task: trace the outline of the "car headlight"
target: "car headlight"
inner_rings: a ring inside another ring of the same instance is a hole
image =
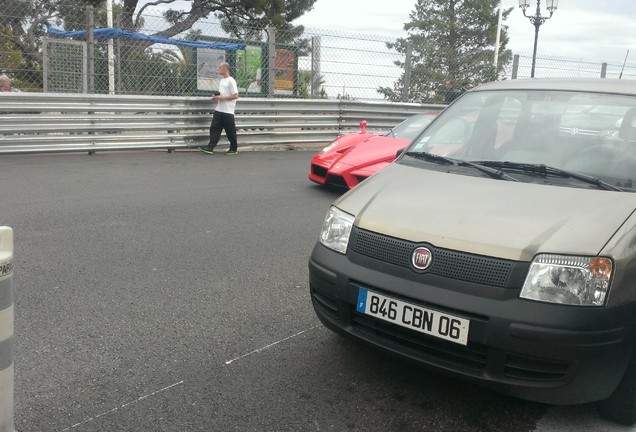
[[[337,208],[332,206],[326,215],[320,236],[320,243],[326,247],[338,252],[345,254],[354,220],[353,216],[344,212]]]
[[[339,141],[337,140],[334,141],[322,149],[319,153],[320,155],[324,154],[328,152],[336,146],[339,145]]]
[[[521,298],[545,302],[571,305],[588,306],[600,306],[604,304],[608,292],[613,271],[613,264],[609,258],[597,257],[588,257],[542,254],[536,256],[531,265],[520,295]]]

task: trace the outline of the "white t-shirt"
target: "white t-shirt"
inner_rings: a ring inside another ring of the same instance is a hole
[[[236,82],[234,78],[228,77],[220,80],[219,85],[219,91],[221,96],[229,96],[234,94],[238,94],[238,90]],[[217,105],[215,109],[217,111],[231,114],[235,114],[236,98],[231,100],[221,100],[217,101]]]

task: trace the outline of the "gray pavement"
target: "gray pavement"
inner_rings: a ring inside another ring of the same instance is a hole
[[[18,431],[382,431],[413,430],[440,431],[533,431],[549,407],[514,399],[417,368],[337,336],[318,324],[308,297],[307,262],[328,206],[340,194],[314,185],[306,179],[311,151],[245,152],[235,157],[187,151],[150,152],[3,156],[0,160],[0,225],[12,226],[15,236],[14,269],[16,340],[15,420]]]

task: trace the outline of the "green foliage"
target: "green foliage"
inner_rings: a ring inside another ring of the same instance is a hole
[[[259,41],[263,40],[266,30],[270,25],[276,28],[276,42],[283,44],[294,44],[298,46],[300,55],[306,55],[309,50],[309,41],[301,37],[304,32],[304,26],[296,26],[290,23],[312,9],[316,0],[288,0],[284,2],[282,10],[277,0],[261,1],[262,12],[254,17],[243,14],[228,14],[220,12],[216,14],[221,23],[223,30],[237,38],[245,40]]]
[[[49,24],[65,30],[87,29],[87,6],[93,6],[94,27],[106,27],[106,13],[103,0],[0,0],[0,60],[0,66],[13,73],[14,83],[17,78],[24,87],[41,90],[43,86],[42,67],[43,63],[42,42]],[[277,36],[279,43],[299,39],[305,29],[291,25],[291,21],[311,9],[316,0],[191,0],[183,10],[168,10],[164,15],[171,26],[154,34],[165,37],[171,37],[186,32],[199,20],[215,14],[230,23],[253,23],[262,30],[269,25],[275,25],[280,31]],[[192,94],[196,92],[196,65],[192,50],[174,49],[158,52],[151,49],[152,42],[120,40],[121,89],[125,93],[164,94]],[[143,14],[147,7],[156,3],[137,0],[122,0],[113,2],[114,16],[121,16],[121,27],[136,31],[143,23]],[[96,43],[94,52],[95,64],[95,88],[98,93],[108,88],[108,69],[105,43]],[[238,78],[247,83],[256,79],[252,58],[245,58],[247,75]],[[192,31],[189,37],[196,40],[202,35]],[[24,76],[17,76],[20,70]]]
[[[87,22],[86,14],[87,6],[100,7],[102,0],[0,0],[0,22],[2,58],[3,66],[13,71],[14,85],[24,90],[41,90],[43,86],[42,65],[43,60],[42,47],[42,38],[45,36],[48,24],[71,30],[82,29],[86,28]],[[105,21],[105,13],[104,8],[96,9],[95,16],[96,26]],[[7,56],[13,59],[7,60]]]
[[[323,76],[315,73],[314,71],[308,70],[300,70],[298,76],[297,97],[308,99],[312,97],[312,83],[315,88],[314,92],[316,97],[320,99],[326,99],[327,95],[324,88],[325,80]]]
[[[261,49],[258,47],[251,47],[249,46],[244,50],[237,51],[236,56],[236,65],[234,73],[234,78],[236,79],[238,87],[247,89],[251,83],[261,79],[258,72],[261,67]]]
[[[356,100],[356,98],[345,92],[343,88],[343,92],[341,95],[340,92],[337,96],[337,99],[340,100],[344,100],[348,101],[352,100]]]
[[[410,16],[411,21],[405,24],[405,29],[409,32],[409,36],[387,45],[401,53],[407,53],[407,42],[412,46],[410,85],[408,91],[410,102],[443,102],[445,90],[444,84],[446,80],[451,80],[458,89],[463,81],[468,81],[475,85],[480,83],[494,80],[500,77],[512,58],[512,52],[506,48],[508,41],[507,27],[502,25],[497,67],[493,65],[498,15],[499,0],[418,0]],[[391,101],[401,101],[404,84],[404,74],[391,88],[384,87],[377,90]],[[503,11],[503,21],[512,12],[511,8]],[[405,63],[399,61],[394,63],[404,69]]]
[[[94,28],[106,27],[107,19],[105,7],[102,6],[101,1],[87,0],[60,0],[57,6],[58,18],[57,26],[62,27],[66,30],[79,30],[86,29],[88,25],[88,16],[87,11],[88,6],[93,7]],[[116,5],[112,9],[117,10]]]
[[[0,28],[0,68],[5,69],[18,70],[24,59],[22,54],[13,41],[13,33],[9,27]]]
[[[0,30],[0,69],[6,70],[12,81],[11,86],[24,91],[29,90],[36,90],[41,89],[37,78],[41,74],[26,74],[23,68],[25,61],[23,54],[15,45],[12,30],[8,27],[2,27]]]

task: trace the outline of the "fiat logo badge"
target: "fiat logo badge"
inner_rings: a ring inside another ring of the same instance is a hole
[[[420,270],[425,270],[431,266],[432,260],[432,253],[428,248],[424,247],[419,247],[414,250],[412,257],[412,264],[415,269]]]

